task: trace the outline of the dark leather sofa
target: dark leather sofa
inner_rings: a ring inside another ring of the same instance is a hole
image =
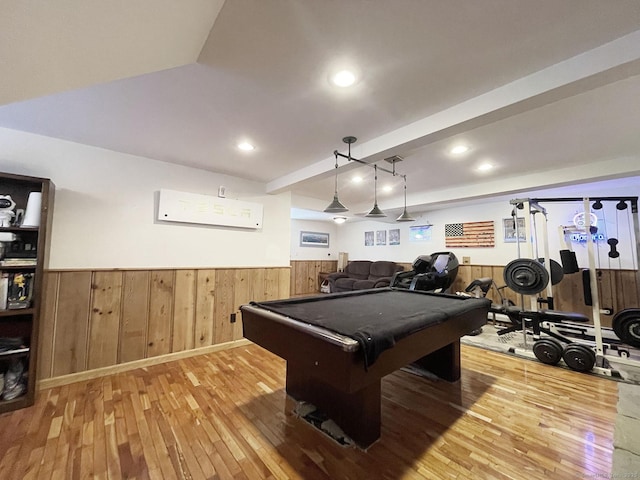
[[[387,261],[373,261],[359,260],[349,262],[343,272],[335,272],[328,275],[327,279],[329,283],[331,293],[376,288],[388,287],[394,274],[404,270],[404,267],[393,262]]]

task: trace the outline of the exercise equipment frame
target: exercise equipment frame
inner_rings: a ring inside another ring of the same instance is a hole
[[[594,197],[528,198],[511,199],[510,204],[514,206],[512,213],[516,230],[518,257],[521,258],[520,244],[525,242],[528,246],[528,257],[533,258],[540,258],[534,250],[532,235],[532,221],[535,214],[540,213],[546,218],[543,223],[544,253],[544,265],[551,278],[551,264],[549,256],[547,221],[547,211],[540,203],[558,203],[583,202],[584,213],[591,212],[591,202],[629,202],[631,209],[635,241],[636,263],[636,285],[640,287],[640,220],[638,212],[638,197],[626,196],[598,196]],[[600,316],[601,312],[600,308],[595,256],[593,242],[587,241],[587,250],[589,269],[589,282],[592,294],[592,310],[595,339],[595,350],[596,360],[594,368],[601,374],[611,376],[611,370],[605,366],[607,357],[618,363],[637,366],[638,361],[607,355],[603,346],[602,328]],[[525,225],[525,241],[520,240],[518,229],[517,210],[521,208],[528,214],[524,215]],[[549,308],[553,310],[553,297],[551,281],[547,286],[547,299]],[[591,226],[591,216],[585,213],[585,232],[590,232]],[[537,299],[531,296],[531,310],[538,310]],[[524,309],[524,298],[521,294],[521,302]],[[526,332],[524,342],[526,347]]]

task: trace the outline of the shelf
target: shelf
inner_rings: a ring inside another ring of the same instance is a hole
[[[0,271],[35,271],[37,267],[37,265],[23,265],[21,266],[13,265],[7,266],[9,265],[0,265]]]
[[[36,264],[20,264],[0,265],[0,270],[4,275],[13,276],[20,274],[31,277],[30,294],[30,308],[24,308],[0,310],[0,335],[8,338],[19,337],[30,348],[18,348],[12,345],[7,346],[13,349],[5,352],[0,352],[0,359],[2,363],[15,359],[25,363],[24,375],[27,382],[26,394],[12,400],[0,400],[0,413],[12,411],[33,405],[36,388],[35,352],[38,348],[37,340],[40,321],[39,314],[39,306],[42,302],[43,282],[44,275],[40,275],[49,250],[50,243],[48,233],[51,227],[50,208],[54,205],[55,185],[48,179],[0,172],[0,181],[3,195],[10,195],[18,207],[25,208],[32,193],[37,192],[41,194],[39,226],[29,227],[12,226],[0,227],[0,232],[3,238],[15,238],[16,244],[4,249],[4,255],[9,258],[17,258],[20,263],[30,258],[22,255],[35,254]]]
[[[25,308],[23,309],[12,309],[0,310],[0,318],[3,317],[22,315],[32,315],[36,312],[34,308]]]
[[[14,356],[23,356],[29,353],[30,350],[29,347],[25,347],[17,349],[1,352],[0,353],[0,359],[6,358]]]
[[[37,232],[39,231],[39,227],[0,227],[0,232],[14,232],[12,233],[21,232]]]

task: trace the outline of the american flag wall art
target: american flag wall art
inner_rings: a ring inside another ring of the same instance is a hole
[[[461,223],[445,224],[445,243],[446,247],[495,247],[495,230],[493,221],[485,221],[483,222],[475,222]]]

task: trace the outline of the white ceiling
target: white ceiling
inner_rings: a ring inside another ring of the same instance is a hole
[[[293,191],[297,207],[322,210],[333,196],[334,149],[346,154],[345,135],[358,136],[351,155],[390,168],[382,159],[396,154],[405,158],[396,169],[407,176],[409,210],[434,208],[440,205],[588,181],[640,175],[640,2],[636,0],[481,0],[277,0],[191,0],[182,3],[169,0],[60,0],[56,2],[19,2],[0,0],[0,70],[3,76],[0,94],[0,126],[26,131],[264,182],[268,192]],[[339,194],[352,214],[366,211],[373,202],[373,169],[340,159]],[[402,204],[402,179],[379,171],[379,205],[396,215]],[[356,66],[362,78],[354,87],[339,90],[328,83],[329,74],[342,65]],[[472,146],[466,157],[454,158],[447,151],[458,140]],[[258,148],[249,154],[234,148],[239,139],[250,139]],[[482,175],[474,169],[481,161],[490,161],[497,168]],[[366,180],[357,187],[348,181],[353,173],[360,173]],[[394,188],[392,193],[381,192],[386,183]]]

